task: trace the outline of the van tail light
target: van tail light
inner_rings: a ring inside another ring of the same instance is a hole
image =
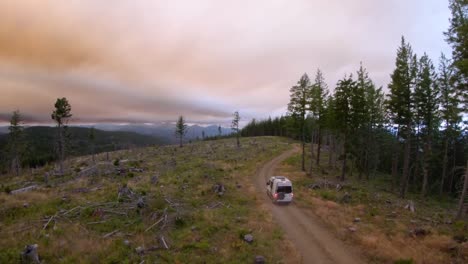
[[[277,200],[278,195],[276,192],[274,195],[275,200],[276,198]]]
[[[295,196],[293,195],[295,194],[291,193],[291,197]]]

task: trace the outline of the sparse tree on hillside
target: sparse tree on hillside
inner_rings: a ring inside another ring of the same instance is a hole
[[[324,125],[325,119],[324,117],[326,109],[326,105],[328,94],[328,90],[327,85],[323,76],[322,72],[318,68],[315,79],[315,82],[312,86],[311,90],[310,101],[309,109],[313,117],[316,121],[317,141],[317,147],[316,164],[318,167],[320,160],[320,156],[322,139],[322,133]],[[310,175],[312,171],[312,163],[311,161]],[[314,147],[311,147],[312,152]]]
[[[91,129],[90,127],[88,138],[90,143],[92,158],[93,163],[95,163],[95,137],[96,137],[95,133],[95,129],[93,126]]]
[[[25,145],[23,136],[23,128],[22,123],[23,121],[19,109],[13,112],[10,120],[9,133],[8,141],[10,154],[11,154],[11,165],[17,177],[20,173],[21,163],[21,156],[24,150]]]
[[[302,171],[305,171],[305,120],[307,112],[309,99],[311,92],[311,85],[310,80],[307,74],[304,74],[298,82],[298,84],[294,86],[290,89],[290,101],[288,105],[288,112],[299,125],[299,132],[301,140],[302,146],[302,160],[301,167]]]
[[[58,138],[57,143],[57,150],[59,158],[60,170],[60,174],[63,175],[64,171],[63,163],[65,159],[65,130],[69,120],[72,116],[71,111],[71,106],[66,98],[58,98],[55,104],[55,110],[52,112],[51,117],[56,123],[57,125]]]
[[[238,111],[235,111],[233,115],[233,118],[231,126],[232,131],[234,132],[236,136],[237,146],[238,147],[240,147],[240,143],[239,138],[240,134],[239,125],[240,118],[241,119]]]
[[[205,132],[206,131],[202,130],[202,140],[206,139],[205,138]]]
[[[180,147],[183,147],[183,139],[187,131],[188,126],[187,126],[183,117],[184,116],[179,116],[179,117],[176,123],[176,127],[175,134],[177,139],[178,137]]]
[[[222,135],[222,129],[220,125],[218,127],[218,137],[220,138]]]

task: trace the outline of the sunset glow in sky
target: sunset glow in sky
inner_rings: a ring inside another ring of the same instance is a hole
[[[135,122],[139,123],[175,120],[178,115],[183,115],[191,122],[216,123],[229,121],[233,112],[238,109],[244,119],[267,117],[282,114],[289,100],[289,90],[305,71],[312,77],[320,66],[331,89],[345,73],[355,72],[362,61],[377,85],[386,87],[393,67],[396,50],[403,34],[411,44],[416,53],[421,55],[425,50],[436,64],[441,52],[451,55],[442,33],[448,26],[448,2],[441,0],[397,0],[387,1],[365,0],[256,0],[223,1],[219,0],[186,1],[128,0],[99,1],[91,0],[1,0],[0,5],[0,121],[7,120],[13,110],[18,109],[32,122],[49,122],[53,104],[58,97],[67,97],[71,104],[75,122],[91,123],[96,122]]]

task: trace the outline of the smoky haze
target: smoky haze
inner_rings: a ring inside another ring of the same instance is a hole
[[[419,54],[425,51],[436,61],[441,51],[447,50],[442,33],[447,27],[449,14],[446,1],[405,0],[385,1],[364,0],[346,1],[335,0],[327,1],[310,0],[296,1],[146,1],[102,1],[2,0],[0,6],[0,121],[6,121],[13,110],[20,109],[30,122],[50,122],[50,112],[56,97],[67,97],[73,106],[74,122],[152,122],[176,119],[177,115],[184,115],[191,122],[227,122],[235,110],[239,110],[244,119],[260,118],[283,113],[289,98],[289,88],[296,83],[302,73],[308,72],[312,79],[318,66],[322,69],[329,87],[333,88],[338,79],[346,73],[355,72],[362,60],[377,85],[386,87],[394,62],[395,52],[401,38],[404,34]]]

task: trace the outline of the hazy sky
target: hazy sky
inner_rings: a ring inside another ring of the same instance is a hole
[[[425,52],[436,62],[441,52],[450,53],[442,33],[448,26],[449,11],[447,0],[278,0],[196,1],[120,0],[106,1],[84,0],[1,0],[0,5],[0,121],[5,120],[17,108],[31,121],[49,122],[53,104],[57,97],[67,97],[71,104],[75,122],[151,122],[176,119],[177,115],[183,115],[191,122],[217,123],[230,120],[232,112],[238,109],[244,119],[268,117],[282,113],[289,100],[289,90],[305,71],[313,78],[317,67],[321,68],[331,89],[345,73],[355,72],[362,60],[377,85],[386,87],[394,64],[394,57],[402,35],[406,37],[418,54]]]

